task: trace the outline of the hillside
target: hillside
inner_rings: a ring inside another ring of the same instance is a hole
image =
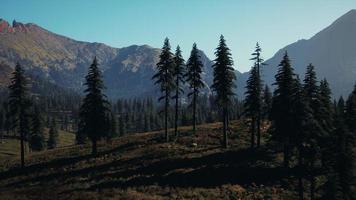
[[[96,56],[103,72],[104,81],[107,88],[106,94],[112,98],[123,97],[130,98],[128,97],[154,95],[156,90],[151,79],[154,74],[160,51],[160,49],[151,47],[147,45],[133,45],[128,47],[118,48],[111,47],[101,43],[93,43],[77,41],[70,38],[53,33],[35,24],[31,23],[25,24],[14,21],[11,26],[7,21],[0,19],[0,72],[5,71],[0,76],[0,85],[5,86],[9,79],[9,72],[14,67],[16,62],[20,62],[25,68],[28,73],[36,77],[45,78],[63,88],[68,88],[81,92],[85,75],[94,57]],[[203,77],[208,88],[212,81],[212,62],[201,50],[200,52],[202,61],[204,65],[204,72]]]
[[[17,168],[19,161],[13,159],[0,161],[2,167],[0,174],[0,199],[45,199],[50,196],[54,199],[263,199],[296,199],[296,194],[292,191],[294,186],[282,187],[283,183],[291,182],[291,176],[280,168],[280,160],[279,155],[264,148],[253,151],[248,148],[247,126],[241,121],[234,121],[232,126],[231,147],[228,151],[221,148],[221,124],[217,123],[204,125],[200,125],[196,135],[191,135],[189,131],[191,127],[182,127],[180,139],[170,143],[163,143],[162,132],[152,132],[125,136],[108,143],[101,143],[99,147],[100,152],[97,158],[90,156],[90,146],[74,146],[32,154],[26,161],[28,167],[23,171]]]
[[[262,77],[265,82],[270,85],[276,81],[274,77],[277,71],[277,67],[281,60],[286,50],[291,60],[292,65],[295,69],[295,73],[299,75],[302,80],[307,66],[310,62],[314,65],[319,79],[326,78],[330,84],[334,97],[338,98],[341,94],[345,97],[349,94],[356,82],[356,10],[352,10],[347,13],[336,20],[332,24],[309,39],[300,40],[281,49],[271,58],[264,62],[268,65],[263,67],[262,72]],[[248,77],[248,73],[244,73],[239,81],[240,86],[242,89]],[[244,89],[240,90],[240,95]],[[265,49],[269,47],[261,47]]]

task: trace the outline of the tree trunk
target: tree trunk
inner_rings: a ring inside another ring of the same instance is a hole
[[[24,147],[24,134],[22,130],[21,130],[20,134],[20,138],[21,152],[21,168],[24,168],[25,167],[24,154],[25,153],[24,150],[25,152]]]
[[[96,138],[92,140],[92,155],[94,155],[94,157],[97,153],[97,139]]]
[[[179,101],[178,97],[179,93],[178,80],[177,83],[177,88],[178,86],[176,93],[175,112],[175,136],[178,137],[178,113],[179,105]]]
[[[168,110],[169,98],[168,100],[169,96],[167,91],[166,90],[165,103],[165,132],[166,142],[169,142],[168,127]]]
[[[257,147],[260,147],[261,135],[261,114],[260,110],[259,110],[257,118]]]
[[[310,200],[314,200],[315,198],[315,191],[314,193],[315,189],[315,180],[313,175],[311,175],[310,180]]]
[[[303,171],[304,173],[303,168],[304,164],[301,151],[302,151],[300,146],[299,148],[298,163],[299,169],[298,174],[299,172],[298,184],[299,196],[299,200],[303,200],[304,198],[304,192],[303,175]]]
[[[251,148],[254,148],[255,142],[255,119],[253,116],[251,119]]]
[[[289,142],[286,142],[284,145],[284,157],[283,161],[284,163],[284,167],[287,168],[289,167]]]
[[[194,90],[193,97],[193,133],[196,134],[196,93]]]
[[[228,148],[228,142],[227,127],[227,109],[224,105],[223,112],[223,126],[224,142],[223,140],[224,144],[224,148]]]

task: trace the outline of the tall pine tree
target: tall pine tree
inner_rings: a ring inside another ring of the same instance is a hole
[[[58,143],[58,136],[59,138],[58,131],[56,121],[55,117],[54,119],[53,117],[49,128],[49,137],[47,143],[47,148],[49,149],[53,149],[57,147]]]
[[[175,136],[178,136],[178,120],[179,106],[180,94],[184,93],[183,92],[183,89],[185,68],[185,62],[181,54],[181,51],[179,46],[177,46],[174,59],[174,69],[175,87],[176,93],[174,97],[173,97],[175,100]]]
[[[94,156],[97,152],[97,141],[101,138],[106,136],[108,131],[110,131],[110,125],[107,121],[107,115],[109,111],[109,104],[103,92],[104,87],[102,79],[102,74],[98,67],[98,63],[96,57],[95,57],[89,69],[87,76],[85,77],[86,81],[84,85],[87,87],[84,91],[86,95],[83,100],[80,110],[80,121],[81,131],[87,135],[92,142],[92,153]]]
[[[254,84],[255,89],[256,103],[256,115],[257,113],[256,119],[257,139],[257,147],[259,147],[261,142],[261,130],[262,110],[262,90],[261,71],[261,67],[266,64],[263,63],[264,60],[261,56],[262,49],[257,42],[255,49],[255,51],[256,52],[252,53],[253,58],[250,59],[254,61],[254,66],[256,69],[255,86]]]
[[[173,77],[174,69],[174,65],[173,56],[171,52],[171,49],[168,38],[166,38],[163,45],[161,54],[160,55],[160,59],[158,63],[157,64],[157,73],[151,78],[156,81],[154,83],[160,86],[160,91],[163,95],[158,99],[159,101],[163,100],[165,101],[164,106],[164,112],[165,118],[164,116],[165,124],[165,134],[166,142],[169,142],[168,125],[169,99],[170,101],[172,91],[174,90],[174,75]]]
[[[228,114],[229,106],[231,103],[232,97],[236,94],[234,94],[233,90],[236,86],[235,83],[236,77],[234,71],[233,65],[233,61],[231,55],[230,50],[227,46],[223,35],[221,34],[219,44],[215,51],[216,58],[214,61],[213,69],[214,71],[214,76],[212,88],[216,93],[216,102],[222,109],[223,134],[224,138],[223,144],[226,149],[228,146],[228,136],[227,132],[228,128]]]
[[[247,81],[245,96],[245,101],[244,105],[245,109],[245,115],[251,119],[250,125],[251,137],[250,143],[251,148],[254,148],[256,143],[256,128],[258,128],[257,124],[259,118],[258,118],[260,111],[260,94],[259,89],[261,85],[259,80],[258,71],[256,66],[253,66],[251,70],[250,71],[250,75],[248,80]]]
[[[28,134],[30,130],[29,108],[31,104],[29,99],[28,88],[28,82],[23,69],[19,63],[17,63],[15,69],[15,70],[12,74],[11,83],[9,86],[10,93],[9,98],[9,102],[10,110],[12,114],[11,118],[13,119],[13,127],[17,128],[18,134],[20,135],[21,161],[21,165],[22,169],[25,165],[24,160],[25,149],[24,144]]]
[[[190,57],[187,62],[187,71],[185,77],[186,75],[186,80],[189,85],[191,91],[188,93],[188,97],[192,96],[192,100],[191,105],[193,109],[193,131],[194,135],[196,133],[197,109],[197,100],[200,90],[200,89],[204,87],[204,84],[201,77],[202,73],[203,64],[200,59],[199,51],[195,42],[191,51]]]
[[[32,150],[36,151],[40,151],[44,149],[45,148],[44,137],[44,130],[43,121],[39,108],[36,107],[34,112],[32,116],[31,131],[29,141],[29,145]]]
[[[295,97],[296,91],[296,81],[295,76],[287,53],[286,51],[281,62],[279,65],[278,71],[275,77],[276,81],[274,84],[276,88],[274,92],[271,114],[273,135],[274,139],[279,142],[283,145],[283,151],[284,155],[283,162],[284,167],[289,167],[289,164],[291,156],[291,152],[293,145],[294,134],[291,130],[294,124],[293,113],[293,102]]]

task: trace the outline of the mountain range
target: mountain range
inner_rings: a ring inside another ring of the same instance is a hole
[[[116,48],[100,43],[93,43],[78,41],[51,32],[33,23],[24,24],[15,21],[10,25],[7,21],[0,19],[0,85],[4,86],[8,83],[11,72],[16,62],[20,62],[25,68],[27,72],[33,76],[45,79],[59,86],[80,92],[83,88],[84,77],[95,55],[103,72],[104,81],[107,88],[106,93],[110,98],[127,97],[136,97],[153,95],[158,91],[151,80],[161,50],[147,45],[134,45],[122,48]],[[279,63],[285,51],[289,54],[295,71],[302,79],[307,65],[313,63],[320,78],[326,78],[329,82],[335,98],[341,95],[348,95],[356,81],[356,10],[351,10],[326,28],[307,40],[300,40],[281,49],[271,58],[265,61],[266,65],[262,70],[262,76],[266,84],[272,85],[274,78]],[[204,65],[203,77],[207,87],[211,84],[213,75],[211,66],[213,62],[200,50],[201,59]],[[243,73],[236,71],[237,79],[237,93],[240,98],[243,94],[246,80],[249,72]]]

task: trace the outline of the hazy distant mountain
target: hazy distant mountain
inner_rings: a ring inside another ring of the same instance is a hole
[[[154,94],[155,88],[151,80],[151,78],[154,73],[160,50],[146,45],[139,46],[135,45],[123,48],[113,48],[103,44],[76,41],[72,39],[52,33],[32,23],[24,24],[14,21],[12,25],[5,21],[0,19],[0,85],[8,82],[9,75],[16,62],[20,62],[26,69],[28,73],[32,74],[37,77],[42,77],[47,78],[59,86],[76,90],[81,92],[84,77],[94,57],[97,57],[103,72],[105,83],[107,87],[107,94],[111,97],[124,97],[150,95]],[[204,76],[208,86],[211,84],[212,78],[211,62],[202,51],[201,56],[202,60],[205,65]]]
[[[281,49],[270,59],[265,62],[269,65],[263,67],[263,78],[269,85],[275,81],[274,76],[276,73],[278,64],[279,64],[285,51],[287,50],[296,73],[299,74],[301,79],[303,80],[307,64],[312,63],[315,67],[319,78],[326,78],[329,82],[335,98],[341,95],[347,96],[350,93],[356,81],[356,10],[352,10],[347,13],[338,19],[328,27],[321,31],[311,38],[307,40],[300,40]],[[239,81],[239,93],[242,93],[248,73],[244,73]]]

